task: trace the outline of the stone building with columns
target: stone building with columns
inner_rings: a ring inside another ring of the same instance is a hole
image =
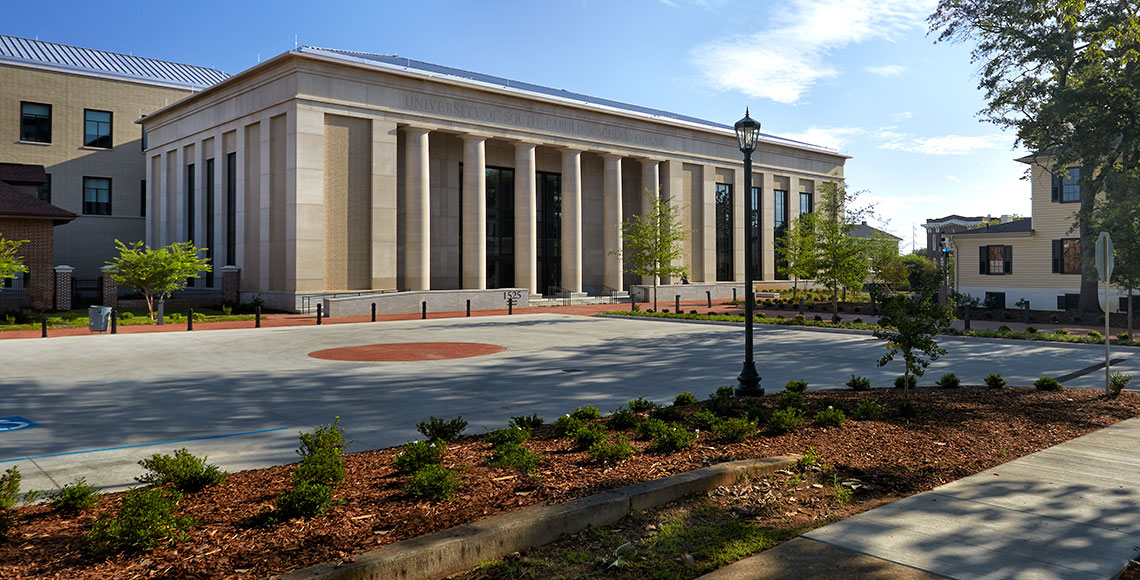
[[[518,288],[533,294],[607,294],[643,282],[623,271],[620,222],[645,210],[650,195],[659,195],[680,208],[688,231],[684,255],[691,282],[741,282],[744,277],[744,180],[742,159],[731,127],[694,118],[397,57],[300,46],[142,118],[147,134],[147,242],[153,246],[188,240],[210,248],[215,266],[238,266],[243,297],[259,296],[273,307],[295,311],[303,297],[355,292]],[[820,183],[841,178],[847,157],[828,149],[765,135],[754,154],[753,194],[757,199],[754,278],[776,280],[774,236],[802,211],[810,211]]]

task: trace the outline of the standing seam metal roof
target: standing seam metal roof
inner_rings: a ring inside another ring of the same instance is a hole
[[[97,74],[144,82],[173,85],[196,89],[203,89],[228,78],[230,74],[214,69],[154,59],[4,35],[0,35],[0,62],[8,62],[32,64],[65,71]]]

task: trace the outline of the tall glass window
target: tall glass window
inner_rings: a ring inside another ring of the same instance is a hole
[[[231,152],[226,155],[226,249],[227,253],[226,260],[226,265],[236,265],[236,183],[237,163],[236,152]]]
[[[188,164],[186,168],[186,210],[185,214],[187,233],[187,241],[193,243],[195,240],[194,236],[195,214],[195,164]]]
[[[763,273],[762,263],[761,232],[762,228],[761,217],[762,213],[761,208],[761,196],[759,187],[752,187],[751,195],[752,197],[752,215],[750,216],[752,229],[751,234],[752,253],[751,268],[752,278],[756,280],[761,278]]]
[[[84,191],[83,213],[89,215],[111,215],[111,179],[107,178],[93,177],[83,177]]]
[[[730,281],[734,279],[733,264],[733,191],[732,184],[716,183],[715,187],[716,267],[716,280],[721,281]]]
[[[214,208],[215,204],[214,200],[215,186],[214,182],[215,168],[215,160],[211,158],[206,160],[205,173],[205,231],[206,257],[212,266],[214,262]],[[214,274],[213,269],[205,274],[205,285],[212,288],[214,284]]]
[[[774,236],[775,240],[781,240],[786,233],[788,222],[788,214],[787,210],[788,202],[788,191],[778,189],[774,191],[773,205],[774,213]],[[781,275],[780,271],[787,267],[787,262],[780,247],[778,242],[775,247],[775,261],[776,279],[788,279],[787,273]]]
[[[487,282],[488,288],[514,287],[514,168],[486,167],[485,173],[487,201],[486,205],[487,265]]]
[[[537,251],[536,262],[538,270],[538,292],[546,293],[552,286],[561,286],[561,173],[536,172],[537,184],[537,231]]]
[[[51,105],[38,103],[21,102],[20,141],[46,143],[51,143]]]
[[[813,212],[812,194],[807,192],[800,192],[800,203],[799,214],[803,215]]]
[[[84,145],[89,147],[112,148],[112,113],[107,111],[89,110],[85,110],[84,115]]]

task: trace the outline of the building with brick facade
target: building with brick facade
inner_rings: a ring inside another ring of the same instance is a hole
[[[76,215],[39,199],[38,192],[47,184],[47,176],[43,166],[5,163],[0,163],[0,238],[11,241],[24,241],[16,253],[28,271],[14,279],[4,280],[4,287],[0,292],[0,309],[28,306],[40,310],[53,308],[54,273],[54,228],[76,219]]]

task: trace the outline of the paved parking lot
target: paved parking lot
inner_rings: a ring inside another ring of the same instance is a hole
[[[81,476],[109,489],[129,485],[140,472],[138,459],[184,446],[231,471],[295,461],[296,433],[339,417],[356,450],[394,446],[418,437],[414,424],[430,415],[467,418],[473,434],[501,426],[513,415],[536,413],[550,419],[579,405],[592,404],[605,411],[640,395],[665,403],[684,390],[703,397],[719,386],[734,384],[743,354],[743,326],[543,314],[511,316],[174,333],[88,336],[2,341],[0,349],[0,468],[19,464],[27,489],[59,486]],[[756,328],[756,360],[769,393],[793,378],[807,380],[813,389],[841,386],[852,374],[868,376],[876,386],[889,384],[901,371],[901,363],[875,367],[885,345],[866,334],[763,326]],[[928,371],[924,384],[951,370],[967,384],[979,384],[986,373],[999,372],[1013,384],[1027,384],[1041,375],[1062,376],[1103,362],[1104,347],[946,337],[942,344],[951,352]],[[348,362],[310,358],[307,353],[328,348],[399,342],[476,342],[503,346],[503,352],[479,357],[418,362]],[[1138,371],[1133,349],[1118,349],[1113,357],[1128,359],[1116,367],[1123,371]],[[1066,386],[1101,386],[1102,370],[1066,382]],[[18,429],[3,419],[37,424]]]

